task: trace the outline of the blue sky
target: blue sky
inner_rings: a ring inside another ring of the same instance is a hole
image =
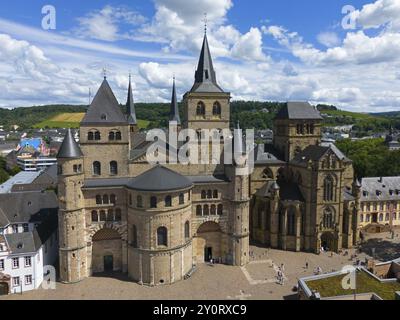
[[[0,85],[5,89],[0,92],[0,107],[13,107],[54,103],[86,103],[89,88],[95,92],[101,81],[102,69],[106,67],[109,81],[121,103],[125,98],[129,71],[133,76],[135,101],[165,101],[169,100],[172,75],[176,75],[180,96],[191,87],[203,33],[203,12],[208,13],[208,35],[220,85],[232,93],[233,99],[256,100],[307,100],[313,103],[331,103],[348,110],[361,111],[375,111],[398,110],[400,106],[400,18],[400,0],[394,0],[331,0],[327,1],[313,0],[294,1],[290,0],[205,0],[190,1],[183,0],[97,1],[40,1],[4,0],[0,14]],[[56,30],[42,30],[42,6],[52,4],[56,11]],[[342,8],[349,3],[354,7],[353,18],[357,25],[352,29],[342,29]]]

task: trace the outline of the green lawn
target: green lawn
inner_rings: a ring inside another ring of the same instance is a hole
[[[75,114],[71,113],[73,114],[64,113],[50,118],[35,125],[34,128],[79,128],[79,125],[84,115],[84,113]],[[138,120],[138,124],[140,129],[145,129],[149,126],[150,122],[151,121],[143,120]]]
[[[377,118],[381,118],[379,117],[373,116],[369,114],[365,113],[356,113],[347,111],[339,110],[325,110],[321,111],[322,114],[326,114],[334,116],[344,116],[353,118],[359,120]]]
[[[358,271],[357,274],[357,290],[356,290],[358,294],[365,293],[375,293],[385,300],[394,300],[395,296],[395,292],[400,291],[400,282],[382,283],[374,278],[364,271]],[[326,298],[329,297],[349,295],[354,293],[353,290],[344,290],[342,287],[342,280],[346,275],[339,275],[335,276],[317,280],[307,281],[306,283],[311,290],[314,290],[319,292],[321,296]]]

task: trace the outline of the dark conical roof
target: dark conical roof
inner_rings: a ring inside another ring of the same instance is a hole
[[[62,144],[60,148],[58,153],[57,158],[79,158],[83,156],[83,154],[79,146],[75,140],[72,133],[71,129],[68,129]]]
[[[137,125],[137,121],[135,108],[132,91],[131,82],[131,77],[129,77],[129,81],[128,94],[126,106],[127,106],[128,119],[128,123],[131,125]]]
[[[216,74],[214,69],[211,55],[208,42],[207,35],[205,34],[202,47],[198,65],[195,75],[195,82],[190,92],[223,92],[223,90],[218,86],[216,78]]]
[[[135,190],[160,192],[165,191],[171,191],[183,189],[191,187],[193,185],[191,181],[186,177],[176,172],[164,167],[160,165],[158,165],[145,172],[137,177],[132,179],[128,184],[128,187]]]
[[[170,112],[170,121],[176,121],[180,126],[181,122],[178,105],[176,92],[175,79],[174,79],[173,83],[172,94]]]
[[[104,79],[90,106],[89,107],[87,112],[80,125],[122,124],[127,124],[127,119],[122,110],[115,96],[106,79]]]

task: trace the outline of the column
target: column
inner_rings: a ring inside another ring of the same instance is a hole
[[[302,251],[301,250],[301,232],[302,220],[300,206],[297,206],[296,209],[296,219],[295,223],[296,227],[296,252]]]
[[[287,206],[284,210],[282,219],[281,220],[281,231],[282,229],[281,238],[281,246],[282,250],[286,250],[286,244],[287,226]]]

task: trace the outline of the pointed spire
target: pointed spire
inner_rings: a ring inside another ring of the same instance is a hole
[[[75,140],[72,133],[71,129],[68,129],[62,144],[58,153],[57,158],[79,158],[83,156],[83,154],[79,146]]]
[[[207,34],[205,34],[199,60],[198,66],[195,75],[195,83],[191,91],[194,92],[223,92],[223,90],[218,86],[216,78],[216,74],[214,69],[211,55],[207,38]]]
[[[127,102],[126,106],[127,106],[128,119],[128,123],[131,125],[137,125],[137,121],[135,108],[132,91],[131,80],[131,74],[129,74],[129,82],[128,93]]]
[[[179,111],[178,105],[176,91],[175,78],[174,76],[173,81],[172,96],[171,100],[170,113],[170,121],[176,121],[178,125],[181,125],[181,121]]]

